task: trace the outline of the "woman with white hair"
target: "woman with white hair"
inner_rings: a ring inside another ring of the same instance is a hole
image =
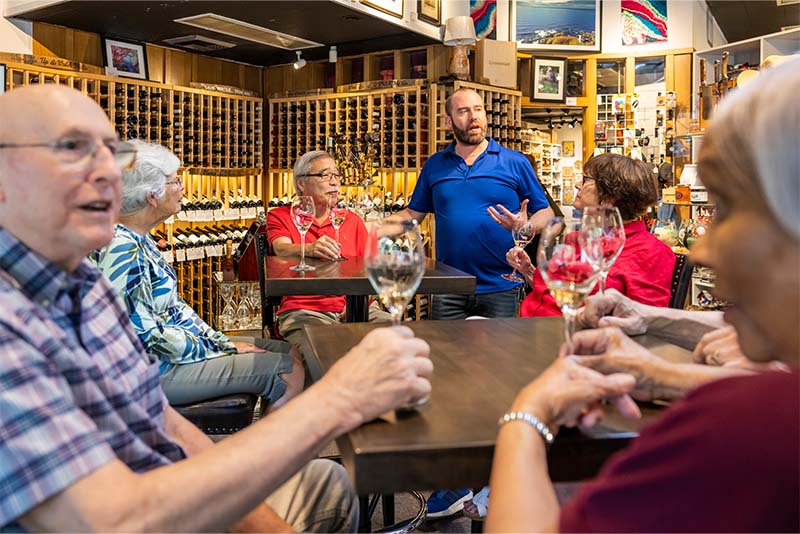
[[[148,351],[159,357],[162,386],[171,404],[184,404],[236,393],[251,393],[259,395],[274,409],[302,391],[304,374],[298,351],[285,342],[252,338],[234,340],[211,328],[178,296],[176,273],[163,258],[149,234],[152,229],[180,210],[183,186],[176,174],[181,162],[169,150],[159,145],[133,140],[137,153],[136,162],[122,174],[122,197],[120,219],[112,242],[98,253],[96,261],[124,301],[139,338]]]
[[[625,450],[615,456],[561,511],[547,473],[546,448],[559,426],[591,422],[598,417],[598,400],[609,399],[631,416],[638,412],[626,394],[645,400],[681,375],[683,366],[664,362],[614,328],[578,332],[572,342],[576,355],[561,357],[518,394],[499,430],[491,479],[492,501],[485,530],[489,532],[589,531],[800,532],[800,351],[800,141],[800,61],[792,61],[761,74],[757,80],[722,100],[706,133],[699,160],[699,175],[716,203],[717,213],[708,233],[692,250],[692,260],[717,272],[715,295],[734,303],[724,317],[736,330],[743,352],[754,361],[778,360],[789,366],[790,372],[773,371],[716,380],[697,387],[682,400],[675,402]],[[634,375],[626,373],[634,359],[651,362]]]

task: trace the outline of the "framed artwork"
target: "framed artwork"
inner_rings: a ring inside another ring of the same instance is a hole
[[[144,80],[148,80],[146,54],[144,45],[105,38],[103,38],[103,49],[105,66],[116,69],[116,74],[120,76],[134,78]]]
[[[5,64],[0,64],[0,94],[1,94],[5,92],[6,82],[6,68]]]
[[[474,23],[477,38],[480,39],[486,38],[491,39],[496,39],[497,35],[497,0],[470,0],[470,15]]]
[[[512,0],[513,40],[517,41],[519,50],[556,51],[601,51],[601,0],[562,0],[555,2],[551,0]]]
[[[442,24],[441,17],[441,6],[442,0],[418,0],[417,10],[418,17],[422,20],[438,26]]]
[[[574,157],[574,153],[575,145],[574,141],[564,141],[560,144],[562,144],[562,156],[565,158],[569,158]]]
[[[544,102],[565,102],[566,58],[533,57],[531,100],[535,101]]]
[[[403,18],[404,10],[403,0],[360,0],[362,4],[371,7],[388,14],[399,18]]]
[[[625,0],[621,5],[622,45],[638,45],[659,42],[664,42],[668,41],[667,22],[667,0]]]

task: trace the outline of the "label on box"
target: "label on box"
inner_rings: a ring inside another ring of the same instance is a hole
[[[692,190],[690,194],[691,202],[702,203],[708,203],[708,194],[707,190]]]

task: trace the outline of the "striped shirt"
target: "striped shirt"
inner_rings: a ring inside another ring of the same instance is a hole
[[[223,333],[214,330],[197,315],[178,295],[176,273],[164,259],[151,238],[137,234],[123,225],[117,225],[114,237],[109,245],[95,254],[97,265],[108,278],[125,305],[136,332],[147,350],[159,357],[161,374],[174,365],[187,364],[236,353],[236,348]]]
[[[168,438],[164,430],[164,413],[167,402],[160,388],[158,370],[153,358],[146,353],[132,328],[126,312],[107,280],[85,260],[71,275],[35,253],[5,230],[0,229],[0,530],[18,530],[17,519],[51,497],[66,489],[93,471],[117,458],[135,472],[143,472],[185,458],[183,450]]]

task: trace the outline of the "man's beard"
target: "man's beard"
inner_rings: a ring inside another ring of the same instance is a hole
[[[472,145],[477,145],[484,141],[485,135],[485,129],[481,127],[480,133],[472,134],[469,131],[470,126],[466,129],[461,129],[454,125],[452,126],[454,135],[459,142],[463,144]]]

